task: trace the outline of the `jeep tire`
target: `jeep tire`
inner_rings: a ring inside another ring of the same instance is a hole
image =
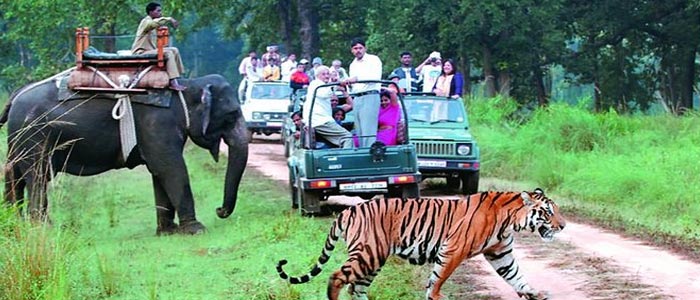
[[[463,172],[460,176],[462,183],[462,194],[468,195],[477,193],[479,185],[479,170],[473,171]]]
[[[446,185],[447,189],[451,191],[460,189],[461,181],[462,180],[458,174],[448,174],[446,178]],[[456,175],[458,176],[453,176]]]
[[[321,194],[316,191],[307,191],[300,187],[296,189],[299,191],[299,200],[301,205],[299,207],[302,215],[308,216],[312,216],[318,214],[321,210],[320,206]]]
[[[246,139],[247,139],[249,143],[251,143],[253,139],[253,130],[251,129],[247,129]]]
[[[410,184],[404,185],[402,189],[402,198],[419,198],[420,196],[420,191],[419,184],[417,183],[412,183]]]
[[[291,200],[292,208],[294,209],[298,209],[299,207],[299,194],[298,189],[295,184],[295,179],[296,177],[294,173],[295,173],[293,169],[290,169],[289,172],[289,180],[288,178],[290,192],[291,196]]]

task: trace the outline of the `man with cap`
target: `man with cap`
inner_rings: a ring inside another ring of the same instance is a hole
[[[320,66],[322,65],[322,59],[319,57],[314,57],[311,62],[312,66],[311,67],[307,72],[307,73],[312,81],[313,80],[315,79],[315,69]]]
[[[442,71],[442,64],[440,52],[434,51],[417,67],[415,71],[419,73],[423,83],[423,87],[422,91],[426,93],[432,93],[436,82]]]
[[[395,92],[405,94],[407,90],[403,88],[404,84],[400,81],[402,80],[399,75],[393,72],[388,76],[388,79],[396,84],[395,86],[390,84],[389,88],[393,89]]]
[[[357,83],[358,81],[369,80],[381,80],[382,76],[382,62],[378,56],[366,53],[366,48],[364,39],[356,38],[351,41],[351,51],[355,57],[349,67],[349,77],[341,82],[342,85],[352,85],[352,92],[355,96],[353,100],[355,115],[355,125],[360,147],[369,147],[376,141],[376,137],[378,122],[378,116],[380,105],[380,97],[379,92],[381,87],[381,83]]]
[[[266,47],[267,52],[262,55],[262,66],[260,67],[264,67],[268,65],[271,59],[278,63],[280,62],[280,57],[278,51],[278,46],[276,45],[270,45]]]

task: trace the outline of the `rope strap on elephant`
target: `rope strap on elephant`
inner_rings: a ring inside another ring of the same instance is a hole
[[[112,110],[112,118],[119,121],[121,149],[123,160],[126,161],[129,155],[137,143],[134,119],[130,96],[127,94],[117,94],[117,101]],[[129,82],[130,78],[126,75],[119,76],[119,85],[113,82],[108,76],[91,66],[86,66],[111,86],[116,89],[121,88],[125,88],[132,89],[140,80],[145,74],[151,70],[152,66],[150,66],[142,71]]]

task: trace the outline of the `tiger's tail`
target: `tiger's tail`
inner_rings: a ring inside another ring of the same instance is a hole
[[[338,240],[343,231],[342,225],[345,214],[342,212],[332,225],[329,233],[326,239],[325,245],[319,258],[316,264],[308,273],[298,277],[291,277],[283,270],[283,266],[289,262],[285,259],[283,259],[278,262],[276,269],[280,277],[292,284],[300,284],[308,282],[317,275],[321,273],[323,265],[328,262]]]

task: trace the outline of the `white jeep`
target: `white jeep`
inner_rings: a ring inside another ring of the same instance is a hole
[[[281,133],[284,120],[286,118],[290,101],[290,95],[292,91],[288,82],[280,81],[275,81],[271,82],[249,82],[245,94],[241,102],[243,114],[245,118],[248,130],[248,138],[251,142],[254,133],[269,135],[276,133]]]

